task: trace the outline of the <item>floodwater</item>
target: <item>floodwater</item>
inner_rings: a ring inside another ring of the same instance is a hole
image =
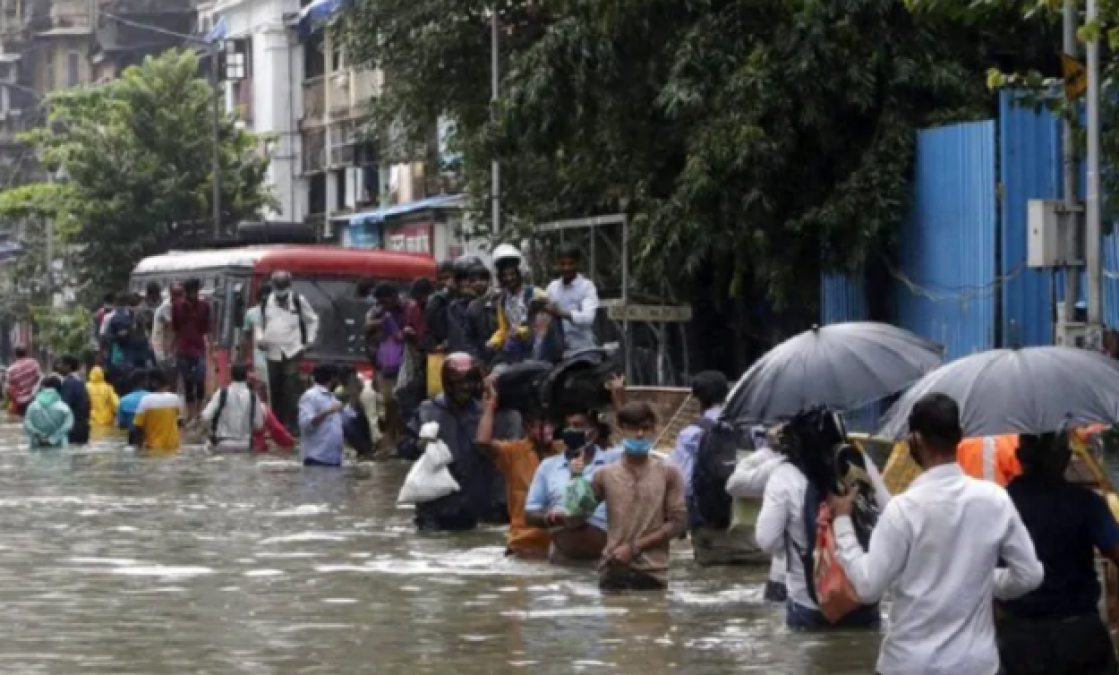
[[[878,634],[854,633],[809,636],[789,633],[783,626],[783,610],[761,601],[764,570],[696,569],[683,547],[676,551],[668,592],[602,597],[591,572],[504,560],[501,529],[454,535],[418,535],[411,526],[410,511],[394,505],[407,466],[385,462],[364,470],[288,469],[252,458],[215,458],[191,449],[172,459],[142,458],[107,442],[91,448],[32,454],[18,447],[18,427],[9,423],[0,430],[0,674],[354,674],[640,673],[838,675],[873,672]]]

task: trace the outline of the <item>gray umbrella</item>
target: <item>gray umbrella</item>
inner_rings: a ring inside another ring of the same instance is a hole
[[[871,322],[849,322],[818,327],[785,341],[760,358],[739,380],[731,392],[723,414],[725,420],[737,422],[769,422],[788,418],[803,410],[822,405],[834,410],[846,411],[900,391],[941,364],[942,352],[940,347],[905,330],[887,324]]]
[[[1010,350],[993,350],[979,353],[947,364],[925,376],[904,394],[887,414],[878,435],[899,440],[908,432],[908,415],[915,402],[928,393],[943,393],[955,399],[959,405],[964,435],[970,437],[1016,433],[1043,433],[1060,430],[1067,424],[1116,423],[1119,419],[1119,364],[1099,353],[1067,347],[1050,346]]]

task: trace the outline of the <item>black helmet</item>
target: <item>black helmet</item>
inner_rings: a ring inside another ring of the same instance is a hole
[[[453,277],[456,281],[469,278],[480,268],[485,268],[484,264],[477,256],[462,256],[455,261],[453,265]]]

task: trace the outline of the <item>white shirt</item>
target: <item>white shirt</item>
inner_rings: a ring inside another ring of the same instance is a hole
[[[158,361],[165,361],[173,357],[173,334],[171,308],[171,301],[168,297],[153,313],[152,346]]]
[[[317,314],[309,301],[304,297],[300,297],[300,307],[307,336],[306,345],[302,340],[299,317],[295,311],[295,294],[289,295],[287,308],[277,305],[277,297],[274,292],[264,305],[263,312],[267,319],[254,327],[254,340],[257,345],[264,343],[267,347],[266,354],[268,361],[278,361],[295,356],[316,342],[318,335],[319,322]]]
[[[1029,535],[1005,490],[995,484],[966,477],[955,462],[927,470],[887,506],[872,534],[868,552],[862,551],[849,517],[836,518],[835,527],[840,561],[859,597],[866,602],[878,601],[891,586],[894,592],[890,626],[881,647],[876,670],[883,675],[995,675],[1000,667],[992,615],[993,598],[1012,599],[1038,588],[1044,576]],[[1008,567],[996,570],[1000,558]]]
[[[243,452],[251,449],[253,431],[264,429],[266,414],[259,397],[255,397],[245,383],[232,382],[228,387],[225,405],[217,422],[217,431],[213,434],[219,441],[217,450],[232,452]],[[209,401],[202,414],[207,431],[213,430],[213,422],[220,406],[221,394],[219,389]],[[255,398],[255,405],[250,415],[250,406]]]
[[[762,508],[758,516],[755,528],[755,534],[759,548],[772,555],[780,553],[786,554],[786,586],[789,599],[804,608],[814,610],[819,609],[808,594],[803,567],[800,557],[795,551],[805,551],[808,546],[803,515],[805,493],[807,489],[807,480],[800,470],[790,463],[783,460],[774,469],[765,486]],[[867,473],[875,487],[879,508],[884,508],[889,499],[889,494],[873,461],[866,457]]]
[[[599,305],[597,289],[593,282],[581,275],[577,275],[569,284],[565,284],[562,278],[553,280],[546,289],[548,299],[559,308],[570,313],[570,318],[563,319],[563,326],[565,349],[568,353],[596,347],[593,331],[593,327]]]
[[[738,463],[734,472],[727,482],[726,491],[732,498],[741,499],[759,500],[763,498],[768,481],[778,466],[785,462],[783,457],[771,448],[767,446],[754,452]],[[782,548],[771,553],[769,580],[785,584],[786,580],[787,563],[785,550]]]

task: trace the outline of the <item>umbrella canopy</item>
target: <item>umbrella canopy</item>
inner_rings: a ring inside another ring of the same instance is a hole
[[[817,327],[788,340],[768,352],[743,375],[732,390],[722,419],[735,422],[769,422],[785,419],[814,406],[823,406],[840,411],[849,410],[900,391],[941,364],[944,351],[937,345],[893,325],[871,322],[849,322]]]
[[[1119,419],[1119,364],[1099,353],[1069,347],[1050,346],[983,352],[949,363],[923,377],[887,413],[879,435],[899,439],[908,433],[908,416],[915,402],[928,393],[943,393],[955,399],[959,405],[964,436],[971,437],[1018,433],[1037,434],[1060,430],[1067,424],[1116,423]]]

